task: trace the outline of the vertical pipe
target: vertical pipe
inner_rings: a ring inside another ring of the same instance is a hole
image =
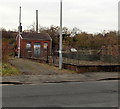
[[[59,49],[59,68],[61,71],[62,67],[62,0],[61,0],[60,5],[60,36]]]
[[[36,31],[38,34],[38,10],[36,10]]]

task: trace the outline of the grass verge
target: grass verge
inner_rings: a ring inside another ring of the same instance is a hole
[[[2,67],[1,69],[0,67],[0,72],[2,68],[2,74],[1,72],[0,74],[2,76],[6,76],[19,75],[20,73],[20,71],[14,67],[12,66],[8,63],[4,63],[3,62]]]

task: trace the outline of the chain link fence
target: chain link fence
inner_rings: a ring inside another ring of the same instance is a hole
[[[120,49],[118,45],[118,47],[114,46],[111,46],[111,49],[110,47],[106,47],[106,49],[83,49],[85,50],[81,49],[77,50],[77,52],[73,52],[67,51],[69,52],[63,51],[63,63],[73,64],[78,65],[97,64],[97,65],[100,64],[119,64],[120,59],[119,50]],[[58,64],[59,58],[59,53],[57,52],[53,52],[52,59],[54,60],[53,63]]]
[[[118,51],[116,51],[120,49],[119,47],[117,48],[116,46],[116,50],[112,48],[104,47],[101,49],[77,49],[77,51],[75,52],[71,52],[70,50],[66,51],[63,51],[62,56],[63,56],[63,60],[62,58],[63,63],[78,65],[98,65],[103,64],[101,65],[108,64],[118,64],[120,60],[120,56]],[[29,58],[38,60],[44,62],[58,66],[59,60],[59,54],[58,50],[53,50],[52,53],[49,53],[50,50],[49,49],[43,50],[45,49],[41,49],[38,54],[33,50],[35,49],[22,49],[21,52],[21,56],[24,58]]]

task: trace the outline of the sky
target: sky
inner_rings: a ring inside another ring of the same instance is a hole
[[[118,30],[118,4],[119,0],[63,0],[63,26],[67,27],[70,29],[76,27],[83,31],[90,33],[96,33],[101,32],[105,30],[107,31],[111,31]],[[52,25],[59,26],[60,24],[60,0],[0,0],[0,19],[1,23],[0,24],[0,28],[4,28],[8,30],[10,29],[11,30],[18,29],[19,21],[19,6],[23,7],[22,8],[22,22],[23,30],[24,30],[28,29],[30,25],[34,23],[36,18],[36,10],[38,10],[39,16],[38,21],[39,19],[39,25],[47,27],[49,27]]]

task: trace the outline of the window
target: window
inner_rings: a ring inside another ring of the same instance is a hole
[[[44,49],[47,49],[48,45],[49,44],[45,42],[44,45]]]
[[[26,43],[26,48],[29,49],[31,48],[31,43],[29,42]]]

